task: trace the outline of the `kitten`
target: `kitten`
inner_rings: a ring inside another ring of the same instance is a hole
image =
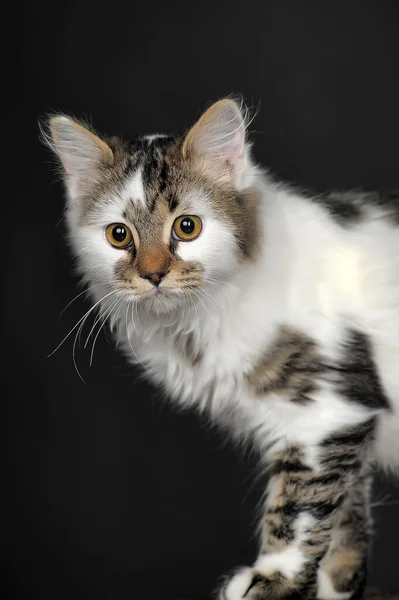
[[[70,239],[82,276],[91,287],[94,304],[111,321],[117,341],[133,364],[142,364],[148,377],[178,403],[195,406],[229,428],[235,438],[252,442],[271,471],[262,519],[259,557],[252,567],[241,567],[227,577],[218,593],[222,600],[300,598],[344,600],[361,596],[365,581],[370,532],[369,491],[373,469],[378,465],[394,469],[399,465],[399,201],[370,194],[350,194],[308,197],[275,182],[252,162],[246,138],[245,116],[235,101],[226,98],[211,106],[186,135],[174,137],[161,135],[142,137],[133,142],[97,137],[92,131],[63,115],[50,118],[48,142],[63,166],[67,196],[66,213]]]

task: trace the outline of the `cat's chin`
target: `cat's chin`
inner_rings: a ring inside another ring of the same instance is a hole
[[[185,297],[177,292],[171,291],[158,290],[157,292],[146,294],[137,302],[148,312],[151,312],[157,314],[169,314],[174,312],[180,310],[185,301]]]

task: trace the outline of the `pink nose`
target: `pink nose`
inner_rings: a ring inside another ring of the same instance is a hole
[[[165,275],[166,273],[163,271],[155,271],[157,272],[146,273],[142,274],[141,277],[150,281],[156,286],[158,286]]]

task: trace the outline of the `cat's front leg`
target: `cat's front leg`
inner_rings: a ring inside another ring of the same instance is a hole
[[[331,542],[328,550],[319,565],[317,598],[321,600],[328,600],[332,599],[343,600],[350,598],[354,600],[362,597],[366,581],[371,527],[370,503],[371,475],[370,469],[365,465],[364,471],[353,486],[351,486],[339,511],[338,518],[334,526]]]
[[[317,594],[319,564],[329,549],[340,512],[352,487],[358,483],[364,469],[375,424],[373,419],[336,433],[321,441],[316,449],[290,445],[280,448],[272,457],[272,464],[268,495],[262,523],[262,548],[258,559],[252,568],[241,568],[225,581],[219,593],[219,600],[253,600],[302,599],[315,598]],[[317,468],[311,466],[306,458],[310,451],[317,456]],[[337,600],[348,596],[336,595],[325,600]]]

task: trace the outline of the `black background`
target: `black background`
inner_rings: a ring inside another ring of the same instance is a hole
[[[37,118],[54,109],[90,118],[101,132],[131,136],[159,131],[178,131],[190,126],[209,102],[231,93],[241,93],[250,106],[261,108],[251,128],[256,158],[283,178],[319,189],[354,187],[399,189],[399,9],[396,2],[339,2],[284,0],[244,3],[233,0],[227,3],[101,2],[71,0],[65,3],[11,4],[2,19],[3,39],[7,43],[3,58],[3,120],[2,233],[5,333],[2,361],[7,387],[1,403],[5,463],[1,473],[4,505],[1,529],[5,598],[151,599],[207,596],[220,575],[237,564],[253,561],[257,548],[253,534],[263,481],[256,477],[256,460],[235,450],[219,432],[211,430],[193,414],[176,413],[151,387],[139,382],[102,333],[97,339],[93,367],[89,369],[90,347],[76,351],[76,363],[87,385],[80,380],[72,361],[73,334],[51,358],[46,358],[90,306],[79,296],[60,317],[61,310],[79,292],[64,242],[62,188],[55,174],[52,156],[39,144]],[[393,485],[380,480],[374,496],[386,505],[375,508],[377,531],[373,552],[371,582],[382,590],[399,591],[399,492]],[[83,345],[93,321],[84,329]]]

